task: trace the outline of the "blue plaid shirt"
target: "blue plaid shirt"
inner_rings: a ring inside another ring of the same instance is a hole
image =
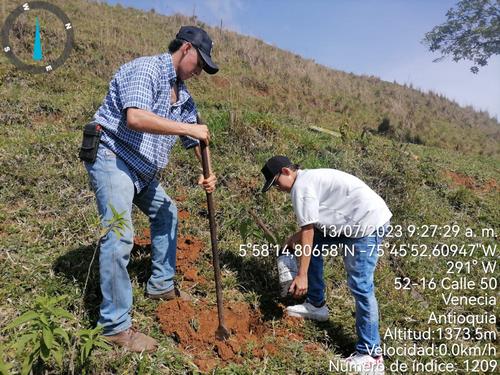
[[[178,84],[178,101],[174,104],[170,104],[170,96],[171,90],[177,79],[176,73],[169,53],[138,58],[121,66],[115,74],[109,85],[109,89],[104,101],[94,116],[94,121],[102,126],[104,130],[101,138],[102,142],[127,164],[132,175],[137,192],[149,184],[157,175],[159,171],[167,165],[170,153],[178,137],[173,135],[161,135],[135,131],[127,127],[126,114],[126,108],[135,107],[152,112],[170,120],[187,123],[196,123],[197,110],[195,104],[184,83],[179,79]],[[198,140],[185,136],[180,136],[181,140],[185,148],[190,148],[199,144]]]

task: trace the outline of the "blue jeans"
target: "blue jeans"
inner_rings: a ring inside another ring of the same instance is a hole
[[[149,217],[151,235],[152,263],[152,273],[147,283],[146,289],[149,294],[159,294],[172,289],[176,263],[177,225],[177,209],[175,205],[155,179],[137,195],[128,166],[102,143],[99,147],[96,161],[92,163],[85,163],[96,198],[102,227],[108,226],[113,216],[111,206],[120,214],[122,214],[128,225],[118,236],[113,230],[101,239],[99,260],[100,286],[103,298],[100,308],[100,316],[98,324],[103,326],[103,334],[112,335],[128,329],[131,325],[130,313],[132,306],[132,286],[127,269],[133,244],[134,234],[131,217],[133,203]]]
[[[362,238],[332,237],[326,236],[320,231],[315,231],[314,240],[314,246],[320,250],[324,244],[328,250],[330,245],[338,245],[343,244],[344,249],[339,249],[339,255],[343,255],[344,264],[347,275],[348,286],[355,300],[356,320],[356,330],[358,338],[355,350],[360,353],[366,354],[373,349],[372,355],[377,357],[380,346],[378,305],[374,291],[374,273],[378,257],[377,248],[382,242],[386,230],[382,230],[385,226],[370,235]],[[323,256],[312,256],[308,272],[308,289],[307,300],[314,305],[321,305],[325,299],[325,286],[323,276]]]

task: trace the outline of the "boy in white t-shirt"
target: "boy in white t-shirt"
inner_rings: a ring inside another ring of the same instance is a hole
[[[323,276],[323,261],[322,254],[330,254],[329,249],[336,245],[344,260],[348,284],[356,305],[356,329],[358,337],[355,353],[347,360],[355,370],[370,368],[370,373],[383,373],[383,360],[380,347],[378,304],[374,292],[374,273],[378,256],[378,248],[381,244],[392,214],[382,198],[357,177],[335,169],[320,169],[302,170],[285,156],[275,156],[267,161],[261,170],[266,180],[262,193],[275,186],[281,191],[290,193],[294,210],[300,230],[289,238],[286,244],[299,255],[300,263],[298,273],[291,285],[289,291],[296,298],[307,296],[306,303],[287,307],[287,315],[322,321],[328,320],[329,311],[325,303],[325,286]]]

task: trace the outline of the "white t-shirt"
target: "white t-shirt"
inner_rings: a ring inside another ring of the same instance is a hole
[[[325,225],[328,233],[333,233],[331,229],[348,237],[359,238],[370,234],[376,229],[389,221],[392,215],[384,200],[367,185],[357,177],[335,169],[312,169],[310,170],[297,170],[297,177],[291,190],[291,197],[294,210],[300,227],[310,224],[323,231]]]

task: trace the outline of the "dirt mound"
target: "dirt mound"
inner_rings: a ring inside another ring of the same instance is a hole
[[[232,335],[225,341],[216,340],[215,333],[218,326],[217,308],[202,300],[195,303],[175,300],[161,303],[156,312],[163,332],[177,340],[180,350],[193,357],[194,362],[202,372],[208,372],[217,367],[221,367],[229,363],[241,363],[247,357],[262,358],[276,354],[280,346],[291,340],[303,340],[302,334],[298,333],[302,327],[302,320],[288,317],[274,324],[263,322],[259,312],[251,308],[248,303],[225,301],[224,315],[226,327]],[[188,289],[198,284],[204,284],[208,282],[203,276],[198,275],[198,268],[200,257],[205,247],[203,242],[192,236],[179,236],[177,244],[177,258],[176,267],[177,273],[183,277],[183,289]],[[141,234],[134,238],[134,246],[142,251],[151,247],[151,242],[149,229],[144,229]]]
[[[156,311],[163,332],[176,340],[183,351],[193,356],[195,363],[203,373],[209,371],[216,367],[229,363],[241,363],[244,357],[251,356],[261,358],[267,355],[275,355],[278,350],[277,345],[284,340],[301,339],[301,336],[289,332],[302,323],[296,320],[288,319],[282,321],[283,327],[273,329],[262,322],[259,313],[251,309],[248,304],[240,302],[228,304],[224,309],[225,325],[232,335],[225,341],[220,341],[215,338],[215,332],[218,326],[218,319],[216,306],[210,306],[203,301],[194,306],[191,302],[176,300],[161,303]]]

